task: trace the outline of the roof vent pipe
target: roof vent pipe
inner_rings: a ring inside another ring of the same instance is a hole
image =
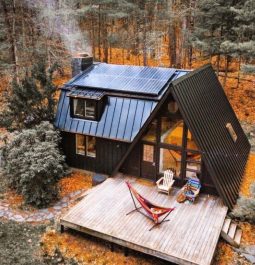
[[[72,69],[72,77],[76,76],[77,75],[88,68],[90,66],[93,64],[93,57],[91,56],[87,53],[77,53],[72,59],[71,65]]]

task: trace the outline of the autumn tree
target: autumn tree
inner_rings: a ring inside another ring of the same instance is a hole
[[[8,128],[10,130],[26,128],[29,128],[43,121],[53,121],[54,117],[55,100],[56,86],[52,83],[53,74],[57,69],[57,64],[54,64],[51,68],[47,69],[45,61],[42,60],[36,64],[30,72],[26,74],[25,78],[19,82],[18,84],[14,78],[11,91],[6,92],[6,109],[1,113],[0,118],[0,126]]]

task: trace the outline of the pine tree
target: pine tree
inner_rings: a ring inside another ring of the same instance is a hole
[[[235,15],[236,27],[235,25],[234,29],[238,36],[237,40],[234,44],[234,47],[239,55],[243,58],[244,64],[242,68],[244,72],[249,73],[255,73],[255,64],[254,66],[255,51],[255,4],[254,0],[243,0],[238,2],[235,6],[230,9]]]
[[[46,70],[46,64],[43,60],[34,66],[31,72],[26,74],[25,78],[18,83],[14,79],[13,82],[12,88],[6,96],[7,107],[6,110],[1,113],[0,120],[0,126],[5,127],[10,130],[26,128],[29,128],[43,121],[48,121],[52,122],[54,118],[55,99],[56,87],[52,82],[53,74],[57,69],[58,66],[55,63],[50,69]]]
[[[197,10],[194,31],[191,37],[191,40],[194,46],[212,59],[213,56],[217,56],[217,66],[216,64],[217,71],[219,74],[220,66],[220,60],[223,55],[225,58],[225,77],[227,77],[228,68],[230,63],[231,57],[236,50],[229,44],[236,40],[236,34],[233,29],[234,23],[234,15],[230,8],[234,4],[235,0],[198,0],[197,5]]]

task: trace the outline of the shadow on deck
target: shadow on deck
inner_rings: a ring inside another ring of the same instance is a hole
[[[65,227],[71,228],[134,250],[144,253],[178,264],[196,264],[207,265],[211,264],[224,220],[227,213],[227,207],[224,206],[221,199],[214,196],[200,195],[195,204],[179,204],[176,200],[178,189],[174,188],[171,192],[170,196],[158,193],[155,186],[147,185],[139,180],[129,177],[108,178],[105,182],[89,190],[86,195],[82,200],[69,210],[67,214],[60,219],[60,223]],[[168,216],[169,221],[164,223],[150,231],[149,230],[153,223],[142,215],[137,212],[127,215],[134,207],[129,191],[124,180],[129,180],[141,195],[158,205],[177,208]]]

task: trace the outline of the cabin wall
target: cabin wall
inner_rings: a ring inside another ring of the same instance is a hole
[[[120,172],[124,173],[125,174],[140,177],[141,175],[141,146],[139,142],[134,149],[131,152],[123,164],[120,170]]]
[[[66,157],[66,161],[69,166],[99,173],[110,174],[114,168],[128,148],[129,144],[127,143],[99,138],[96,138],[96,158],[88,157],[82,155],[76,154],[76,150],[75,133],[61,132],[62,140],[62,145],[63,151]]]
[[[127,150],[129,143],[119,142],[120,141],[115,141],[99,138],[97,138],[96,147],[97,156],[96,159],[97,162],[95,171],[101,173],[111,174],[113,170],[115,167]]]

